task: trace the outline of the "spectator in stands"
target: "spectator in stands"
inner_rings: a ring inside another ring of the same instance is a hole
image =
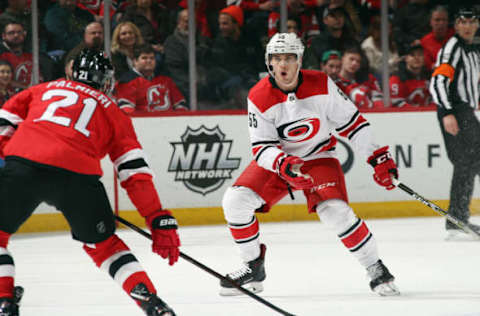
[[[94,17],[96,22],[97,21],[101,21],[104,17],[104,13],[105,9],[103,0],[78,0],[77,2],[77,6],[82,9],[89,11]],[[113,4],[117,1],[113,0],[111,6],[110,4],[110,9],[109,14],[111,19],[115,13],[115,8]]]
[[[359,45],[359,44],[345,25],[345,19],[346,13],[345,9],[341,7],[330,9],[328,7],[324,10],[323,23],[325,24],[326,28],[321,34],[313,38],[310,47],[306,48],[304,66],[309,69],[319,69],[321,58],[324,52],[330,50],[337,50],[343,52],[346,46]]]
[[[342,66],[337,84],[354,103],[359,108],[367,109],[384,107],[383,100],[382,101],[383,95],[377,80],[369,71],[368,65],[368,61],[364,55],[363,51],[358,46],[353,46],[345,50],[342,57]]]
[[[59,51],[56,55],[61,56],[72,49],[82,41],[84,30],[87,24],[94,21],[94,17],[91,13],[76,6],[76,0],[59,0],[47,10],[44,20],[45,27],[50,34],[52,40],[50,43],[49,51]]]
[[[0,26],[1,30],[8,22],[16,21],[22,23],[24,27],[27,32],[26,40],[26,49],[31,49],[32,45],[32,18],[31,11],[29,5],[30,1],[26,0],[8,0],[8,5],[5,10],[0,16]],[[38,25],[39,29],[39,45],[40,51],[45,52],[47,51],[48,38],[47,38],[44,25],[40,22]]]
[[[393,33],[400,55],[405,55],[411,45],[416,45],[420,44],[420,39],[430,31],[429,21],[430,9],[429,0],[411,0],[408,4],[401,8],[395,11],[393,23]]]
[[[390,88],[390,94],[392,102],[392,106],[396,107],[417,106],[425,106],[430,105],[431,99],[428,88],[429,84],[430,73],[425,66],[423,49],[421,45],[413,45],[409,50],[403,61],[399,63],[399,70],[391,76],[389,84]]]
[[[25,42],[26,32],[22,24],[18,22],[8,22],[5,26],[2,33],[2,42],[0,46],[0,60],[7,60],[12,66],[14,76],[12,82],[12,86],[15,88],[24,89],[30,86],[32,83],[33,56],[31,52],[25,49]],[[55,65],[49,57],[42,53],[39,53],[40,82],[52,80],[56,76],[55,69],[56,71]]]
[[[425,64],[428,70],[433,70],[434,65],[436,61],[437,53],[446,42],[455,34],[455,30],[448,25],[449,21],[449,16],[447,8],[443,6],[436,6],[431,12],[430,20],[430,24],[432,31],[426,35],[421,39],[421,44],[423,47],[424,52]]]
[[[363,26],[360,19],[359,13],[359,9],[358,5],[355,0],[330,0],[318,7],[317,11],[320,17],[323,17],[326,9],[328,8],[330,10],[341,7],[345,10],[345,26],[349,29],[351,33],[355,35],[357,40],[360,40],[363,33]],[[321,25],[322,32],[325,29],[324,25]],[[316,3],[316,0],[312,0],[308,2]]]
[[[369,62],[370,70],[378,80],[381,80],[383,69],[383,54],[381,44],[381,18],[378,14],[373,16],[372,17],[368,32],[369,36],[362,42],[361,46]],[[388,23],[389,31],[389,54],[388,65],[391,74],[395,71],[400,58],[398,54],[395,42],[392,37],[391,26],[391,22]]]
[[[204,37],[211,38],[213,37],[214,30],[216,27],[218,15],[218,10],[211,10],[209,7],[209,1],[205,0],[195,0],[195,17],[197,33]],[[188,9],[188,0],[183,0],[177,5],[182,9]],[[179,16],[175,16],[175,20]]]
[[[335,50],[329,50],[324,53],[322,57],[321,66],[321,70],[327,74],[335,83],[339,80],[339,76],[341,68],[342,62],[341,60],[342,56],[340,52]]]
[[[164,48],[165,54],[165,63],[171,77],[182,93],[186,98],[188,103],[190,100],[189,73],[189,51],[188,28],[188,10],[184,9],[178,13],[177,26],[173,33],[166,39]],[[197,84],[198,100],[208,98],[207,94],[208,90],[206,86],[205,70],[203,66],[205,61],[205,57],[208,50],[208,39],[197,32],[196,47]]]
[[[115,79],[119,79],[123,74],[133,69],[134,49],[135,45],[143,45],[144,43],[143,37],[138,27],[131,22],[127,21],[118,24],[115,28],[113,32],[111,44],[111,54],[112,64],[115,70]]]
[[[246,108],[246,96],[250,88],[258,81],[260,72],[264,70],[263,53],[260,43],[256,41],[256,38],[252,39],[241,30],[244,22],[243,12],[241,8],[237,6],[230,6],[221,10],[219,16],[218,20],[220,32],[214,40],[207,59],[209,63],[207,66],[207,84],[213,90],[218,101],[223,102],[231,102],[223,105],[228,108]]]
[[[188,110],[185,99],[171,78],[164,76],[155,76],[154,72],[156,60],[155,59],[155,52],[149,43],[144,45],[136,46],[134,50],[134,69],[124,74],[117,83],[114,96],[117,100],[118,106],[128,114],[134,111],[139,112],[170,111],[173,110]]]
[[[305,1],[299,0],[287,0],[288,8],[287,29],[288,27],[288,23],[296,23],[298,28],[297,34],[305,43],[309,44],[312,38],[320,34],[320,28],[316,13],[316,6],[310,4],[309,6]],[[278,9],[271,12],[268,18],[268,37],[270,38],[280,30],[280,14]]]
[[[17,92],[16,91],[11,85],[13,76],[13,69],[11,65],[8,61],[4,60],[0,60],[0,109],[6,101]]]
[[[81,42],[71,50],[67,54],[66,59],[75,59],[76,56],[79,55],[82,50],[86,48],[99,51],[104,49],[104,28],[101,22],[94,21],[88,24],[85,28],[83,37],[83,41]]]
[[[156,1],[152,0],[136,0],[135,4],[127,7],[125,13],[120,19],[119,22],[129,21],[135,24],[140,30],[145,42],[152,45],[157,55],[157,61],[159,61],[159,57],[163,52],[163,43],[167,36],[170,32],[169,27],[169,15],[167,10]]]

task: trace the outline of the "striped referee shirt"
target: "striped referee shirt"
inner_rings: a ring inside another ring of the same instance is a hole
[[[450,114],[456,111],[459,106],[468,106],[474,109],[478,108],[479,98],[480,57],[480,51],[473,45],[468,44],[457,34],[448,40],[438,53],[435,67],[429,89],[432,96],[433,100],[444,114]]]

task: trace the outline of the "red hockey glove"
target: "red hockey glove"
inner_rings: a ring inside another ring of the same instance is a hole
[[[146,217],[146,222],[152,233],[152,251],[158,254],[165,259],[169,258],[169,264],[172,265],[178,260],[180,241],[177,232],[178,225],[176,220],[168,210],[159,210]]]
[[[303,174],[300,170],[301,166],[304,164],[304,160],[296,156],[287,156],[279,161],[277,169],[277,173],[294,188],[303,190],[312,188],[314,186],[313,179],[307,174]]]
[[[395,187],[392,182],[392,176],[398,179],[398,172],[397,167],[391,156],[390,152],[388,150],[388,145],[375,151],[368,159],[368,163],[374,167],[375,172],[373,176],[374,180],[380,185],[386,187],[387,190],[391,190]]]

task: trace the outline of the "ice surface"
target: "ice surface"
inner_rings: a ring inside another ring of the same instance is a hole
[[[370,291],[365,271],[347,251],[332,232],[319,222],[273,223],[261,223],[261,238],[267,245],[265,291],[258,295],[294,315],[361,316],[467,316],[480,315],[480,242],[446,242],[443,218],[426,218],[377,220],[366,220],[377,240],[381,258],[397,279],[396,283],[402,292],[400,297],[379,297]],[[21,316],[144,315],[141,311],[110,277],[104,271],[100,271],[83,251],[79,242],[73,241],[68,233],[50,233],[46,234],[18,234],[11,239],[10,246],[17,268],[16,283],[26,288],[21,308]],[[174,267],[150,251],[150,242],[139,234],[129,230],[119,230],[118,234],[132,249],[153,280],[161,297],[174,308],[178,316],[216,315],[220,316],[281,315],[249,297],[219,297],[218,280],[190,263],[181,259]],[[222,274],[240,268],[237,251],[225,226],[180,227],[183,252]]]

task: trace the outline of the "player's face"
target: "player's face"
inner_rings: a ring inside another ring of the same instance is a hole
[[[9,85],[12,79],[12,72],[11,68],[7,65],[0,65],[0,85],[5,87]]]
[[[270,58],[270,64],[273,68],[273,72],[275,76],[275,80],[279,87],[284,90],[288,90],[292,88],[297,84],[298,74],[297,70],[298,70],[299,65],[297,61],[297,56],[294,54],[273,54]]]
[[[340,72],[342,63],[341,64],[341,59],[337,58],[338,59],[331,59],[326,62],[322,67],[322,69],[327,75],[333,79],[336,79],[338,76]]]
[[[132,47],[135,45],[136,41],[136,36],[133,30],[130,25],[122,25],[119,31],[119,41],[121,46],[128,47]]]
[[[455,28],[459,36],[463,38],[466,42],[471,44],[473,41],[475,34],[479,27],[479,24],[478,19],[470,18],[458,18],[455,24]]]
[[[155,59],[155,55],[152,53],[142,53],[138,58],[134,60],[134,65],[136,69],[140,72],[144,73],[145,72],[153,72],[154,69],[156,64]]]

